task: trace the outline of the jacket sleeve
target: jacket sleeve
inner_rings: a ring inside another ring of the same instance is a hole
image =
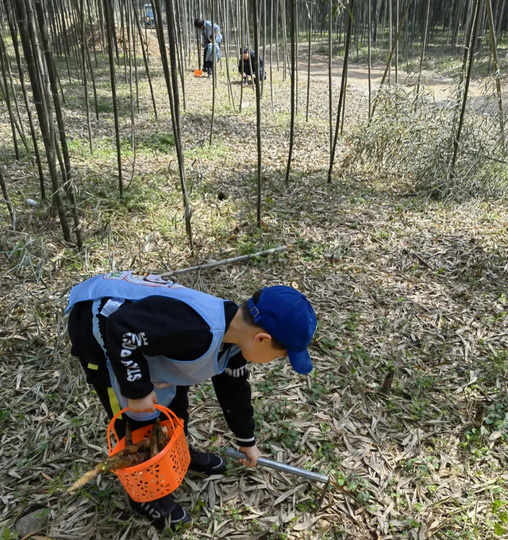
[[[239,446],[253,446],[257,443],[254,435],[255,425],[253,417],[253,408],[251,402],[251,388],[248,379],[249,374],[247,367],[247,362],[240,353],[230,359],[227,368],[222,374],[212,377],[212,380],[216,394],[224,414],[227,424],[235,436]]]
[[[219,25],[215,24],[214,23],[215,39],[214,37],[215,43],[220,44],[222,41],[222,36]],[[210,39],[211,41],[211,36]]]

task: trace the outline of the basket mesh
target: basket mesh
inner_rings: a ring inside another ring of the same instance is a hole
[[[146,502],[158,499],[172,492],[180,485],[187,471],[190,461],[190,456],[182,424],[168,420],[160,423],[168,428],[168,433],[170,440],[164,449],[148,461],[135,466],[114,471],[124,487],[133,500],[137,502]],[[132,433],[133,442],[137,442],[151,435],[152,425],[137,430]],[[125,447],[125,439],[121,439],[112,451],[112,455]]]

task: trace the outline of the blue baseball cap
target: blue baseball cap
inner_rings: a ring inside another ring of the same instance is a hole
[[[273,286],[262,289],[256,304],[252,297],[248,302],[249,310],[256,324],[262,328],[285,347],[293,369],[300,374],[307,374],[314,368],[307,349],[316,329],[317,321],[313,308],[307,298],[297,290],[286,286]]]

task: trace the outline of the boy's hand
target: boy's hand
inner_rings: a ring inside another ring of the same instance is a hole
[[[245,459],[240,459],[239,462],[246,466],[251,467],[255,467],[257,463],[257,459],[261,456],[261,452],[259,450],[256,445],[248,447],[240,447],[240,451],[244,453],[248,456],[249,460]]]
[[[134,412],[140,413],[143,412],[155,412],[154,404],[158,402],[157,401],[155,391],[152,391],[151,393],[143,398],[139,399],[128,399],[128,407]]]

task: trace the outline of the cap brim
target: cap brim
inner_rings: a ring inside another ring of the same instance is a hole
[[[309,354],[307,350],[301,351],[292,351],[288,350],[287,353],[292,366],[295,371],[301,374],[305,375],[311,372],[313,368],[313,365]]]

